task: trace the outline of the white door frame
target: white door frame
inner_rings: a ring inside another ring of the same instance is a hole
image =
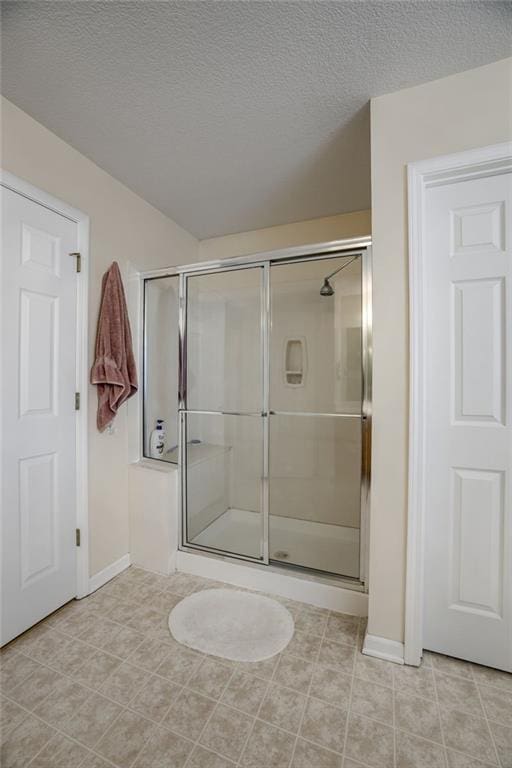
[[[424,460],[426,431],[425,404],[427,395],[425,353],[426,331],[424,318],[425,304],[425,194],[429,187],[449,184],[456,181],[487,177],[502,174],[512,169],[512,141],[408,164],[409,279],[410,388],[409,403],[409,455],[405,616],[405,640],[404,657],[405,663],[416,666],[420,664],[423,649],[423,601],[424,531],[426,476]]]
[[[76,413],[76,526],[80,531],[80,545],[77,549],[76,562],[76,597],[81,598],[89,594],[89,562],[88,547],[89,543],[88,516],[88,295],[89,273],[89,235],[90,221],[87,215],[25,181],[4,170],[0,170],[0,185],[15,192],[36,203],[63,216],[77,224],[78,234],[78,250],[81,255],[81,271],[77,275],[77,288],[76,391],[81,393],[80,409]]]

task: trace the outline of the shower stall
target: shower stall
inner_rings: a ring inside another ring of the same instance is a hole
[[[371,257],[369,240],[341,242],[313,250],[298,249],[177,268],[174,274],[157,275],[144,280],[144,455],[151,456],[151,433],[158,419],[165,420],[165,443],[158,459],[178,464],[181,520],[180,547],[188,551],[201,551],[267,565],[284,566],[343,578],[361,586],[366,580],[365,567],[369,501],[371,416]]]

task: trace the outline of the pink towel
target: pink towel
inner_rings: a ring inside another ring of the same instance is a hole
[[[120,406],[138,390],[136,367],[132,347],[132,340],[124,291],[118,263],[114,261],[103,277],[95,350],[95,360],[91,370],[91,383],[98,386],[97,428],[101,433],[113,420]]]

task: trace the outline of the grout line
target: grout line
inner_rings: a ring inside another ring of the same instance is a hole
[[[444,761],[446,768],[449,768],[446,742],[442,718],[441,715],[441,708],[437,686],[437,682],[434,667],[433,661],[431,666],[430,671],[432,678],[435,696],[435,700],[441,731],[441,736],[444,755]]]
[[[490,723],[480,690],[479,685],[475,683],[475,685],[478,695],[481,707],[482,708],[487,728],[495,754],[498,767],[503,765],[502,764],[491,727],[490,728]]]

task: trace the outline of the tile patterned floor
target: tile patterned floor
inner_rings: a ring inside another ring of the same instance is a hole
[[[512,675],[429,653],[419,669],[398,666],[364,656],[360,652],[364,625],[359,619],[283,600],[296,619],[296,632],[282,655],[261,663],[230,663],[194,652],[174,642],[167,628],[168,611],[186,594],[218,584],[183,574],[164,577],[132,567],[90,597],[69,604],[6,647],[1,654],[1,697],[2,768],[234,768],[471,768],[512,768]]]

